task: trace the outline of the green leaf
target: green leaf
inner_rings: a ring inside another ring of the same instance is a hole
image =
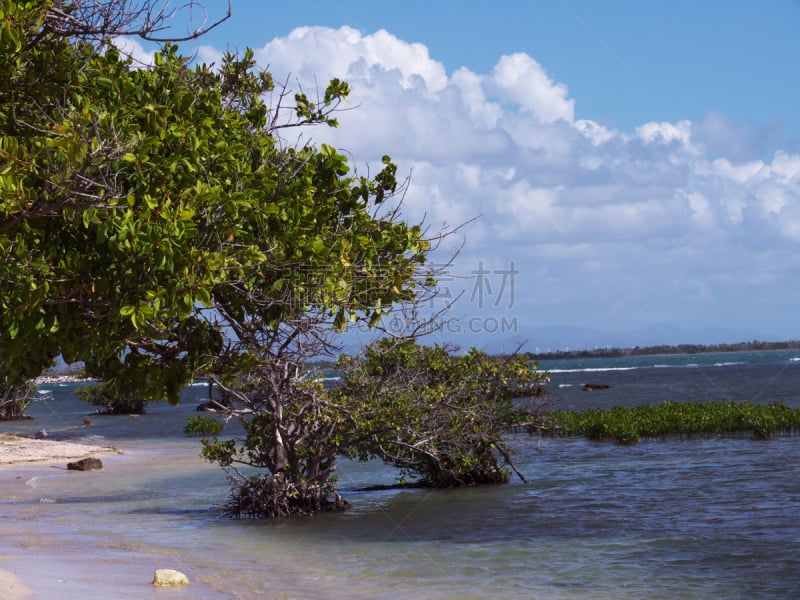
[[[213,304],[212,305],[211,295],[208,289],[201,287],[196,290],[198,300],[199,300],[203,306],[207,308],[211,308]]]
[[[334,331],[337,333],[343,333],[345,330],[347,322],[346,312],[344,309],[340,309],[336,314],[334,320]]]

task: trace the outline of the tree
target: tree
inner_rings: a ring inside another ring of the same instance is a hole
[[[278,239],[268,241],[273,246],[272,261],[242,277],[235,286],[216,286],[213,297],[214,310],[203,313],[213,328],[230,332],[213,368],[215,382],[224,391],[226,403],[218,409],[241,419],[247,434],[241,445],[232,440],[204,440],[204,456],[224,466],[233,484],[228,512],[236,516],[284,516],[340,509],[347,505],[337,493],[333,476],[338,456],[352,440],[354,424],[351,418],[330,400],[329,390],[303,374],[302,367],[307,360],[339,351],[333,337],[350,323],[379,328],[383,318],[391,314],[395,306],[427,299],[435,290],[435,269],[426,267],[426,258],[441,237],[428,238],[419,225],[409,226],[399,218],[398,205],[383,206],[396,189],[395,168],[386,158],[384,169],[371,181],[362,177],[347,177],[346,159],[325,145],[319,154],[304,160],[303,168],[323,175],[305,206],[299,202],[289,220],[294,225],[289,246],[283,246]],[[238,463],[267,470],[265,474],[243,475]]]
[[[277,133],[282,128],[319,124],[338,125],[332,114],[350,91],[346,83],[334,79],[316,99],[275,86],[269,73],[258,69],[249,50],[239,57],[228,53],[217,71],[203,64],[191,68],[173,44],[164,46],[153,68],[139,69],[111,46],[98,47],[81,39],[79,29],[65,30],[49,25],[55,9],[79,4],[0,0],[6,33],[0,42],[0,233],[0,324],[4,343],[0,347],[0,365],[13,378],[35,377],[60,354],[68,362],[83,361],[89,374],[111,382],[121,392],[135,387],[143,397],[177,399],[182,384],[204,370],[235,366],[237,350],[225,344],[221,324],[243,323],[238,340],[245,343],[253,320],[274,329],[300,311],[334,319],[338,330],[353,318],[379,319],[384,307],[413,294],[406,282],[425,256],[426,243],[419,228],[374,218],[366,207],[380,204],[396,187],[394,164],[387,158],[374,178],[350,176],[346,158],[331,147],[286,146]],[[211,308],[226,316],[222,321],[209,318]],[[264,96],[278,94],[270,109]]]
[[[4,35],[0,41],[0,226],[0,301],[3,309],[0,366],[17,381],[37,375],[60,353],[68,363],[83,359],[96,373],[114,376],[121,354],[128,353],[128,367],[135,366],[139,344],[184,321],[209,280],[208,276],[223,258],[202,248],[196,223],[201,193],[191,194],[210,167],[204,153],[207,133],[224,130],[231,116],[221,104],[217,84],[200,72],[191,73],[173,47],[166,48],[159,69],[137,70],[112,47],[96,48],[81,38],[67,39],[78,31],[56,25],[60,19],[76,26],[75,16],[88,17],[104,8],[102,2],[0,2]],[[175,398],[180,380],[187,376],[192,357],[165,357],[163,375],[151,369],[152,396],[166,391]],[[87,32],[123,34],[124,14],[116,27],[87,24]],[[189,97],[198,99],[197,107],[187,105]],[[133,3],[114,2],[112,8]]]
[[[203,440],[204,456],[220,464],[226,470],[232,485],[225,513],[237,517],[275,517],[316,514],[320,512],[345,508],[347,504],[337,493],[333,475],[338,456],[351,431],[344,416],[329,400],[321,382],[312,380],[302,381],[296,366],[281,361],[264,362],[240,378],[234,388],[225,388],[235,405],[245,409],[236,411],[241,417],[247,435],[240,446],[233,438],[222,442],[216,437]],[[237,465],[255,467],[263,471],[244,473]]]
[[[512,462],[510,449],[503,439],[510,429],[537,419],[543,405],[530,405],[519,398],[532,395],[533,385],[548,379],[547,373],[536,371],[537,365],[518,355],[492,357],[474,348],[464,355],[455,355],[452,348],[419,345],[413,340],[396,340],[385,338],[367,347],[359,357],[342,357],[339,367],[344,370],[344,384],[334,392],[336,400],[353,418],[358,425],[358,435],[350,449],[352,455],[363,460],[375,457],[401,468],[405,476],[420,477],[419,484],[431,487],[453,487],[477,484],[507,482],[509,475],[508,466],[524,479]]]

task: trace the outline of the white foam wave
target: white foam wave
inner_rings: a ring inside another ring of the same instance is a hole
[[[585,373],[602,372],[627,371],[654,368],[657,369],[674,369],[687,368],[691,369],[721,367],[726,367],[749,364],[747,361],[721,361],[713,363],[681,363],[667,364],[663,363],[655,364],[644,364],[625,366],[608,366],[594,367],[553,369],[549,369],[548,372],[553,374],[564,373]],[[800,357],[796,357],[789,359],[792,362],[800,362]]]
[[[565,369],[552,369],[547,372],[552,373],[569,373],[592,372],[622,371],[635,370],[643,367],[598,367],[596,368]]]

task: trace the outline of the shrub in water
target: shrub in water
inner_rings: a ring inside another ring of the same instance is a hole
[[[215,436],[220,434],[224,428],[224,424],[208,416],[198,416],[196,417],[189,417],[183,430],[186,435]]]
[[[79,388],[76,393],[80,399],[99,407],[98,412],[109,414],[137,414],[143,412],[145,404],[143,399],[125,395],[120,395],[116,394],[111,386],[105,383],[93,384]]]

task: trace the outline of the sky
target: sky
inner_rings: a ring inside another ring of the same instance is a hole
[[[222,52],[254,48],[259,65],[294,89],[309,91],[335,77],[347,80],[353,90],[338,129],[318,128],[303,133],[314,143],[328,143],[348,153],[360,173],[379,168],[381,155],[389,154],[409,180],[402,211],[408,221],[424,221],[433,231],[463,225],[434,258],[442,262],[460,245],[460,252],[440,283],[443,296],[461,297],[441,321],[440,337],[461,345],[506,350],[521,342],[530,351],[564,348],[799,339],[800,277],[800,81],[795,73],[800,50],[800,1],[556,1],[500,2],[439,0],[394,2],[313,0],[290,5],[260,0],[232,0],[232,17],[196,42],[183,44],[183,51],[218,65]],[[211,20],[225,12],[223,0],[206,0]]]

